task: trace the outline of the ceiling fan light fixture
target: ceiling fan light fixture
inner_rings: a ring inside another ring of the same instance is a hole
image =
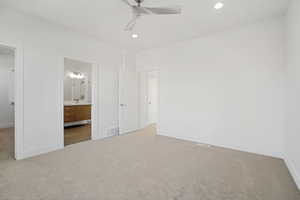
[[[224,4],[221,2],[217,2],[214,7],[217,11],[218,10],[224,7]]]
[[[130,36],[134,39],[138,38],[139,37],[138,34],[133,34]]]

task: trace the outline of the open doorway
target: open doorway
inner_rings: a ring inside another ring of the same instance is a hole
[[[9,47],[0,45],[0,160],[14,159],[15,149],[15,133],[14,129],[15,125],[15,110],[14,106],[15,102],[14,97],[14,83],[15,61],[15,52],[14,48]]]
[[[77,143],[84,141],[91,140],[92,136],[92,96],[92,64],[86,62],[65,58],[64,61],[64,146]]]
[[[140,108],[140,117],[141,129],[150,125],[156,128],[158,121],[159,105],[158,107],[159,97],[159,84],[158,71],[145,71],[141,72],[140,73],[140,93],[141,97],[140,102],[141,107]]]

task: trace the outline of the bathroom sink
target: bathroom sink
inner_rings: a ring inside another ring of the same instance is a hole
[[[81,101],[76,102],[78,101],[65,101],[64,104],[66,106],[82,105],[91,105],[91,102]]]

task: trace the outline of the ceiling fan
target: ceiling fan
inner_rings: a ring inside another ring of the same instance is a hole
[[[136,0],[134,1],[138,4],[134,5],[130,4],[128,0],[121,0],[125,3],[132,9],[133,15],[134,16],[132,20],[126,25],[125,30],[125,31],[129,31],[133,30],[134,26],[135,26],[136,22],[141,16],[146,15],[166,15],[177,14],[181,14],[181,8],[180,6],[164,7],[145,7],[141,5],[144,0]]]

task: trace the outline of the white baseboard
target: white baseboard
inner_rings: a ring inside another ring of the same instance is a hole
[[[104,138],[106,138],[99,134],[95,135],[92,135],[91,141],[92,140],[99,140]]]
[[[300,175],[297,171],[295,167],[294,162],[286,157],[284,160],[286,164],[288,169],[289,169],[290,173],[294,180],[299,190],[300,190]]]
[[[14,127],[14,123],[12,122],[4,124],[0,124],[0,128],[2,129],[7,128],[13,128]]]
[[[157,135],[166,136],[164,137],[174,138],[180,140],[182,140],[195,143],[199,143],[200,142],[193,139],[185,137],[182,137],[174,135],[167,134],[166,132],[162,132],[158,131],[157,134]]]
[[[266,156],[282,159],[283,159],[283,155],[279,154],[272,153],[268,153],[264,152],[264,153],[256,151],[252,151],[248,149],[238,147],[229,145],[225,145],[221,144],[213,143],[205,141],[202,141],[192,138],[185,137],[168,134],[166,133],[168,132],[160,132],[159,130],[158,135],[160,135],[172,138],[176,138],[176,139],[188,141],[196,143],[206,144],[212,146],[229,149],[250,153]]]
[[[297,171],[296,169],[293,161],[287,158],[287,156],[285,156],[284,160],[286,164],[289,171],[290,171],[291,175],[293,178],[299,190],[300,190],[300,175]],[[283,156],[276,155],[264,154],[256,152],[253,152],[238,148],[236,148],[228,146],[212,144],[207,144],[213,146],[225,148],[241,151],[258,154],[260,155],[276,157],[277,158],[282,158]],[[177,139],[182,140],[188,141],[190,142],[199,143],[199,141],[194,140],[190,138],[186,138],[175,136],[170,136],[170,134],[166,134],[165,132],[160,132],[157,134],[163,136]]]
[[[129,134],[133,132],[135,132],[141,130],[141,128],[134,128],[136,129],[132,129],[125,131],[127,132],[120,133],[120,135],[124,135]]]
[[[20,156],[19,156],[18,160],[20,160],[36,156],[44,154],[51,152],[52,152],[63,149],[65,147],[63,147],[59,145],[60,146],[51,147],[43,148],[34,150],[26,151]]]

